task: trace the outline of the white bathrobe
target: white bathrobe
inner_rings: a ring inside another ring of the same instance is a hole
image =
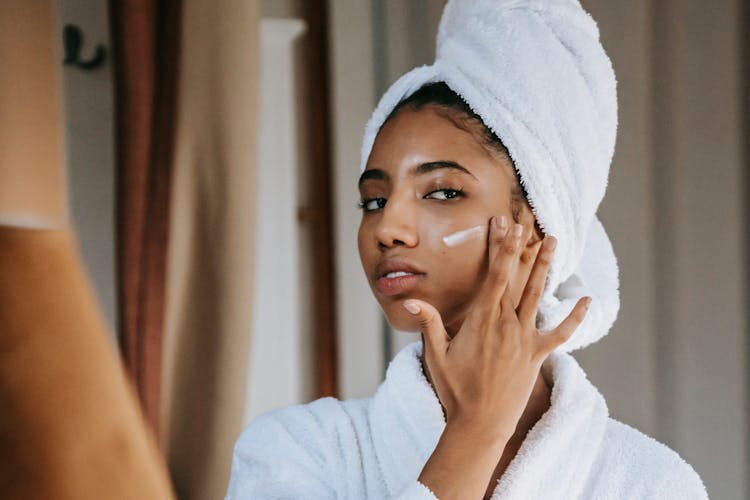
[[[372,398],[340,401],[329,396],[303,405],[289,406],[261,415],[248,425],[236,443],[227,499],[436,499],[429,489],[418,481],[418,476],[435,448],[445,426],[440,403],[421,369],[422,341],[417,341],[403,348],[390,363],[385,380]],[[609,417],[605,401],[573,357],[569,353],[553,352],[542,366],[542,374],[552,387],[551,406],[529,432],[516,455],[495,487],[492,499],[679,499],[684,500],[708,498],[704,485],[692,467],[670,448],[633,428]]]

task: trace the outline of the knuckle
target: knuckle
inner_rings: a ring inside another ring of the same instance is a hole
[[[541,266],[547,267],[551,265],[551,261],[552,261],[550,253],[543,253],[538,256],[537,261]]]
[[[526,289],[526,293],[528,298],[536,300],[542,297],[542,288],[538,286],[531,286]]]
[[[506,268],[501,268],[496,270],[493,282],[497,285],[501,285],[505,283],[509,278],[509,272]]]
[[[502,253],[509,256],[513,256],[515,254],[516,250],[515,242],[511,240],[509,241],[504,241],[504,243],[502,247]]]
[[[546,351],[550,352],[562,344],[567,340],[567,336],[559,331],[556,330],[543,335],[543,342],[546,346]]]
[[[520,261],[525,264],[532,262],[532,261],[534,257],[531,253],[527,252],[522,252],[520,256]]]
[[[429,326],[433,324],[435,319],[435,315],[436,313],[432,310],[428,309],[420,318],[420,322],[424,327]]]

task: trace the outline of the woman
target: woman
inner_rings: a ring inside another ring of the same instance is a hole
[[[605,190],[617,124],[614,72],[598,38],[596,25],[575,0],[448,1],[439,29],[436,62],[403,75],[384,95],[366,128],[359,186],[363,213],[358,238],[361,261],[369,283],[390,324],[399,330],[422,331],[422,340],[405,347],[390,364],[385,379],[372,398],[342,401],[327,398],[266,413],[248,425],[237,443],[227,498],[598,498],[708,498],[697,473],[670,448],[608,416],[607,404],[568,351],[591,344],[607,333],[619,309],[617,264],[605,231],[595,214]]]

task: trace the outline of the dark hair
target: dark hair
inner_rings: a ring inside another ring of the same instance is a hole
[[[383,125],[404,108],[416,111],[428,105],[434,106],[444,111],[443,115],[450,120],[458,127],[474,135],[485,148],[508,161],[511,166],[517,182],[511,189],[511,212],[514,220],[518,222],[520,212],[528,196],[520,181],[518,173],[506,147],[500,138],[487,126],[479,115],[475,113],[465,101],[444,82],[434,82],[423,86],[401,102],[393,109],[384,122]]]

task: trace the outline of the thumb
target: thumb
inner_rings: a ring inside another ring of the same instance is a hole
[[[435,353],[441,354],[441,359],[446,351],[450,339],[443,324],[440,314],[435,307],[426,302],[415,299],[408,299],[403,304],[405,309],[417,319],[419,323],[429,348]]]

